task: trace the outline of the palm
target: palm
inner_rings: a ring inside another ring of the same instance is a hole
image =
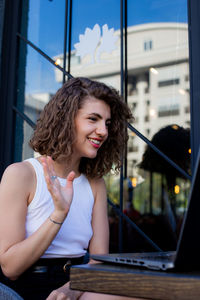
[[[72,201],[73,195],[73,182],[67,179],[66,185],[65,186],[61,186],[59,181],[60,180],[56,179],[51,186],[49,190],[49,191],[51,194],[54,201],[54,205],[59,209],[69,209]],[[70,173],[68,177],[72,174]]]
[[[55,175],[55,172],[53,166],[53,162],[51,158],[50,157],[46,158],[44,157],[41,159],[42,163],[47,187],[51,195],[54,202],[55,209],[59,210],[60,211],[68,212],[69,209],[72,201],[73,195],[73,181],[75,177],[75,173],[73,171],[69,173],[67,177],[65,186],[61,186],[60,182],[59,181]]]

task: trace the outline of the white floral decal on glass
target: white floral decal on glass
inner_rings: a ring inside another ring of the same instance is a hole
[[[113,50],[117,49],[116,43],[118,39],[118,36],[114,35],[114,28],[108,29],[108,25],[106,24],[102,26],[102,37],[101,34],[101,30],[100,26],[97,24],[92,28],[94,29],[86,28],[86,29],[84,34],[80,34],[79,37],[79,43],[74,44],[75,49],[77,50],[76,52],[76,56],[80,56],[82,60],[86,55],[90,55],[91,57],[90,64],[104,62],[100,59],[102,52],[108,53],[112,53]]]

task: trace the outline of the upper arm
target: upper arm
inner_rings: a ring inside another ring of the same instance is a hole
[[[103,254],[108,253],[109,249],[109,228],[108,224],[107,203],[107,195],[105,183],[103,179],[97,179],[91,182],[91,184],[95,198],[95,201],[93,209],[92,220],[93,236],[90,242],[89,248],[89,252],[92,254]]]
[[[17,163],[9,166],[5,171],[2,178],[0,186],[0,254],[2,254],[11,246],[18,242],[22,241],[25,237],[25,225],[27,210],[27,201],[30,194],[31,178],[33,179],[33,174],[31,168],[26,164],[28,163]]]

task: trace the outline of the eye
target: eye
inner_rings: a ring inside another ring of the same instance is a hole
[[[111,126],[111,122],[109,120],[107,123],[106,121],[106,126],[107,128]]]
[[[98,120],[97,119],[96,117],[89,117],[89,120],[94,121],[94,122]]]

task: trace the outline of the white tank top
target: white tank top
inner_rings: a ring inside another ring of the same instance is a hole
[[[91,223],[92,219],[92,214],[94,199],[91,187],[86,176],[82,174],[77,178],[75,178],[73,184],[74,194],[71,206],[67,216],[58,233],[52,243],[41,257],[43,258],[52,257],[78,257],[84,255],[89,244],[89,242],[93,234]],[[37,183],[35,194],[33,199],[29,205],[28,208],[26,220],[26,237],[28,237],[34,233],[44,222],[50,215],[53,211],[54,207],[52,198],[47,188],[43,172],[43,168],[39,161],[34,158],[26,159],[32,165],[36,173]],[[61,185],[64,186],[67,180],[58,177]]]

